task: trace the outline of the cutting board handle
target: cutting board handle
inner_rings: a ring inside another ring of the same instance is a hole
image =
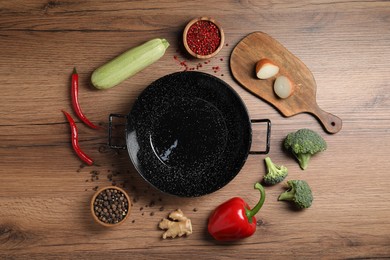
[[[315,104],[310,112],[312,114],[320,121],[326,131],[332,134],[334,134],[340,131],[342,127],[342,120],[338,117],[321,109],[317,104]]]

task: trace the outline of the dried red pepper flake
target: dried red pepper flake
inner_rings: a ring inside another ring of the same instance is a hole
[[[212,69],[214,72],[215,73],[217,73],[220,69],[220,67],[218,66],[213,66]]]
[[[199,55],[203,55],[203,56],[211,54],[216,51],[219,46],[221,42],[221,34],[219,28],[215,24],[210,21],[201,20],[191,25],[186,36],[187,43],[190,49],[195,53]]]
[[[174,55],[173,57],[180,65],[180,66],[184,68],[184,71],[188,71],[189,70],[189,66],[188,66],[186,61],[185,60],[181,61],[178,56]]]
[[[220,58],[216,58],[208,60],[201,62],[194,63],[189,60],[185,60],[183,57],[183,59],[176,55],[173,55],[173,59],[183,68],[183,71],[187,71],[204,70],[204,68],[210,68],[209,66],[213,63],[211,62],[219,61],[217,60],[222,61],[226,59],[222,57]],[[220,66],[212,66],[211,69],[214,73],[216,73],[222,70],[222,67]],[[224,76],[224,74],[220,74],[220,76]]]

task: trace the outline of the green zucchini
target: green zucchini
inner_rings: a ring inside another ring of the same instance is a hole
[[[164,55],[166,50],[169,46],[168,40],[156,38],[149,41],[139,46],[133,48],[121,54],[112,60],[98,68],[92,73],[91,79],[92,85],[98,89],[108,89],[117,85],[145,68],[158,60]]]

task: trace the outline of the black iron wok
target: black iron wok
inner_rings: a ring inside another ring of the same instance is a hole
[[[237,93],[226,83],[218,78],[208,74],[199,72],[178,72],[163,77],[155,81],[140,94],[128,115],[111,114],[109,120],[109,145],[113,148],[126,148],[136,169],[145,180],[158,189],[169,194],[185,197],[191,197],[200,196],[211,193],[225,186],[238,174],[245,162],[250,151],[252,136],[252,122],[263,122],[267,124],[266,141],[266,150],[250,153],[268,153],[270,148],[270,119],[250,120],[246,107]],[[113,117],[124,117],[126,121],[126,147],[118,146],[111,144]]]

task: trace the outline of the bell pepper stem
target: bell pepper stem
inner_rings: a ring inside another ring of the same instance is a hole
[[[260,191],[260,195],[261,195],[259,202],[250,210],[251,209],[246,209],[246,215],[250,224],[252,222],[252,218],[257,214],[263,205],[265,200],[265,190],[261,184],[260,183],[256,183],[254,186],[254,188]]]

